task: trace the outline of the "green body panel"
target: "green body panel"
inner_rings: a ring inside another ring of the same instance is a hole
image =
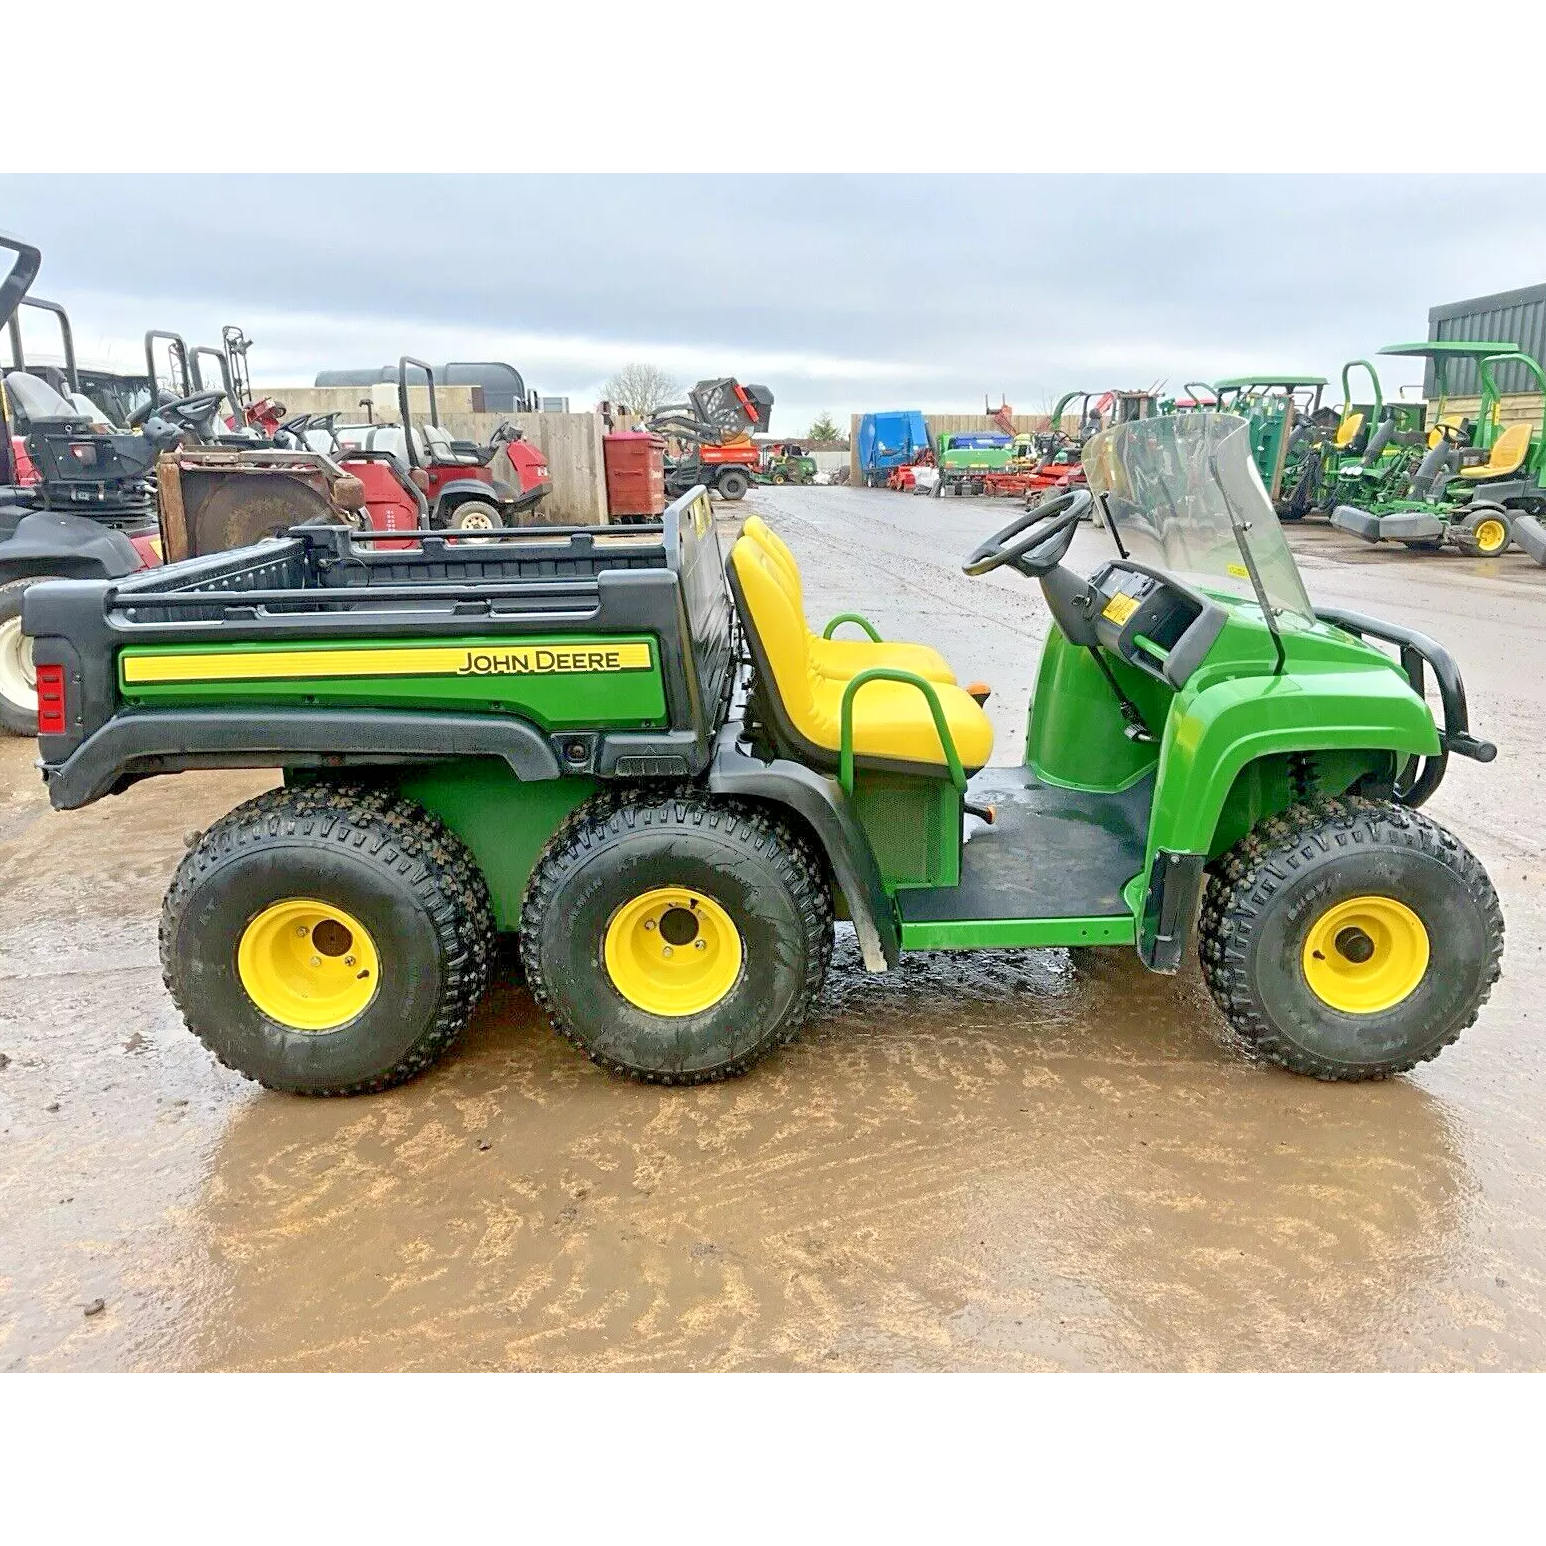
[[[1438,755],[1440,745],[1432,714],[1391,659],[1376,649],[1328,625],[1280,617],[1286,663],[1282,675],[1273,675],[1270,641],[1259,611],[1237,604],[1209,657],[1173,701],[1159,752],[1158,778],[1148,841],[1150,863],[1156,850],[1214,856],[1235,839],[1221,823],[1227,809],[1254,808],[1258,817],[1284,807],[1298,797],[1288,781],[1262,769],[1247,776],[1256,782],[1237,794],[1236,783],[1257,760],[1312,753],[1302,770],[1320,793],[1342,792],[1364,774],[1385,772],[1408,755]]]
[[[1063,947],[1134,944],[1136,937],[1135,918],[1124,915],[1111,917],[985,920],[968,922],[918,922],[901,924],[901,945],[904,950]]]
[[[911,776],[860,769],[856,773],[851,806],[874,852],[888,894],[905,887],[953,886],[959,884],[962,835],[961,796],[949,779]]]
[[[468,845],[490,888],[497,924],[502,931],[513,931],[518,925],[524,890],[538,856],[568,815],[603,786],[599,780],[584,775],[523,783],[503,760],[492,758],[459,759],[405,774],[397,784],[402,794],[432,810]]]
[[[1108,793],[1128,787],[1153,767],[1158,757],[1158,744],[1138,742],[1125,735],[1125,723],[1115,696],[1088,649],[1073,646],[1056,627],[1051,629],[1044,645],[1027,726],[1025,762],[1044,783]],[[1109,656],[1108,661],[1126,693],[1143,712],[1148,723],[1156,732],[1164,725],[1172,694],[1167,686]]]
[[[975,473],[1003,470],[1013,458],[1013,443],[998,447],[966,447],[947,450],[948,443],[955,437],[942,433],[938,438],[937,449],[938,463],[942,471],[969,472]]]
[[[444,639],[330,640],[128,647],[119,653],[119,686],[125,702],[136,705],[271,704],[279,706],[350,706],[517,714],[550,731],[577,728],[646,728],[664,723],[666,708],[658,647],[651,636],[501,635]],[[253,656],[253,675],[246,679],[128,681],[135,660],[173,662],[180,657]],[[451,650],[457,658],[450,668],[415,674],[375,674],[348,659],[368,650],[397,655],[425,649]],[[520,662],[539,667],[552,658],[631,645],[648,649],[646,669],[551,670],[510,668]],[[296,654],[339,656],[339,675],[313,670],[302,676],[262,677],[263,658]],[[470,670],[456,668],[464,658]]]

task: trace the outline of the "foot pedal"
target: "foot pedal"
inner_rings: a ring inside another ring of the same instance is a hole
[[[967,801],[963,801],[963,810],[966,814],[975,816],[989,826],[996,822],[996,808],[992,805],[980,805]]]
[[[963,690],[982,708],[991,696],[991,689],[987,684],[980,682],[974,682],[965,686]]]

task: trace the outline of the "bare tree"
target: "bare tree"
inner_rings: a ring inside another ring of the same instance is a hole
[[[680,390],[677,381],[661,368],[645,362],[633,362],[624,365],[603,384],[602,393],[604,399],[637,415],[647,417],[676,397]]]

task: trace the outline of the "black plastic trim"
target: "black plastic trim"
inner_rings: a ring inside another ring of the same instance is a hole
[[[212,767],[351,766],[483,756],[501,757],[523,782],[560,777],[560,764],[544,736],[527,722],[500,716],[329,710],[248,710],[237,716],[221,710],[136,711],[119,714],[60,764],[50,764],[47,740],[39,742],[51,804],[58,809],[76,809],[149,775]]]
[[[1160,850],[1154,856],[1138,932],[1137,952],[1144,965],[1155,972],[1170,974],[1177,971],[1192,937],[1198,913],[1205,876],[1206,855]]]
[[[891,901],[886,894],[876,859],[837,782],[798,762],[779,758],[766,763],[748,754],[738,745],[743,726],[733,721],[721,730],[707,781],[712,792],[759,799],[786,806],[803,818],[823,847],[854,924],[866,969],[878,973],[896,965],[900,954],[900,938]]]

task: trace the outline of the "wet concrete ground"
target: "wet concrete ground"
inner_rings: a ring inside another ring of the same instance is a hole
[[[1537,1368],[1546,1362],[1546,1154],[1541,1134],[1546,913],[1546,573],[1516,554],[1492,561],[1376,552],[1319,526],[1293,532],[1312,597],[1429,629],[1460,657],[1478,730],[1500,743],[1494,765],[1457,764],[1429,808],[1480,853],[1502,895],[1509,933],[1504,978],[1479,1022],[1435,1063],[1381,1086],[1326,1086],[1247,1063],[1220,1042],[1220,1022],[1195,973],[1157,979],[1125,952],[915,956],[887,977],[865,976],[844,936],[819,1014],[801,1041],[732,1084],[681,1092],[634,1087],[592,1068],[550,1033],[519,986],[496,987],[462,1046],[419,1082],[377,1098],[319,1102],[263,1093],[215,1065],[182,1027],[160,984],[155,935],[161,894],[189,831],[268,783],[265,776],[206,774],[154,781],[78,814],[49,813],[25,742],[0,743],[0,1368]],[[753,498],[801,555],[813,620],[857,608],[888,633],[938,642],[962,672],[995,682],[996,761],[1016,762],[1044,611],[1037,588],[1009,574],[967,581],[957,564],[1013,507],[834,489],[784,489]],[[1080,535],[1075,563],[1104,556],[1094,532]]]

